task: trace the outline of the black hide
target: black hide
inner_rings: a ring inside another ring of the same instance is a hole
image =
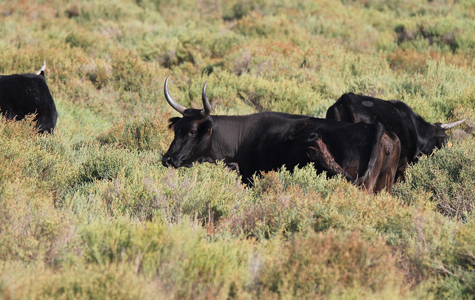
[[[12,75],[0,76],[0,110],[3,115],[10,119],[22,120],[27,114],[36,114],[36,126],[40,132],[52,132],[56,124],[57,118],[57,113],[54,101],[47,85],[45,79],[42,75],[30,74]]]

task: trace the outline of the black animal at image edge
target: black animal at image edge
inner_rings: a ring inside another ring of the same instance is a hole
[[[368,191],[377,192],[386,189],[391,192],[400,153],[400,142],[396,135],[385,131],[381,124],[355,124],[276,112],[266,112],[240,116],[219,116],[211,115],[211,107],[206,95],[206,82],[203,87],[202,94],[203,109],[188,109],[174,101],[167,90],[168,76],[164,86],[165,98],[172,107],[183,116],[170,119],[170,127],[174,130],[175,136],[168,150],[162,157],[162,164],[167,167],[191,167],[193,163],[224,161],[228,166],[239,171],[245,184],[252,184],[251,179],[254,174],[279,169],[284,165],[291,171],[297,166],[301,167],[313,161],[318,172],[326,171],[330,176],[340,174],[355,184],[364,186]]]
[[[380,123],[384,125],[386,130],[393,132],[399,137],[401,144],[401,151],[398,170],[395,180],[399,178],[404,179],[404,173],[408,163],[416,163],[421,154],[431,154],[436,148],[439,149],[446,144],[448,137],[445,131],[463,123],[465,119],[450,124],[432,123],[427,122],[412,110],[408,105],[401,101],[397,100],[386,101],[381,99],[348,93],[341,96],[327,111],[326,118],[336,120],[353,123],[361,122],[371,124]]]
[[[25,74],[3,75],[0,76],[0,111],[6,118],[20,120],[29,114],[35,114],[36,127],[40,133],[45,132],[51,133],[56,126],[57,118],[57,113],[55,104],[44,77],[46,63],[44,62],[42,68],[35,74],[29,73]]]

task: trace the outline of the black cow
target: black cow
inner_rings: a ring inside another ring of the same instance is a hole
[[[291,171],[297,166],[301,167],[313,161],[318,172],[326,171],[330,176],[340,174],[355,184],[364,186],[368,191],[378,192],[385,188],[391,192],[400,152],[399,140],[395,134],[386,132],[381,124],[355,124],[275,112],[265,112],[242,116],[210,116],[211,108],[206,96],[206,82],[202,92],[203,110],[185,108],[173,100],[168,92],[167,77],[164,88],[165,96],[169,104],[184,117],[170,118],[170,127],[175,131],[175,137],[162,160],[163,166],[182,167],[191,167],[194,162],[207,162],[214,163],[218,160],[223,160],[229,167],[239,170],[243,182],[252,185],[251,178],[255,173],[277,170],[284,165]]]
[[[399,137],[401,144],[401,153],[398,170],[396,177],[404,180],[404,172],[408,163],[417,162],[419,156],[423,154],[431,154],[435,148],[441,148],[447,141],[448,137],[444,130],[460,125],[464,120],[448,124],[437,123],[433,124],[427,122],[402,101],[396,100],[387,101],[372,97],[348,93],[341,96],[327,111],[325,118],[354,123],[361,122],[372,124],[377,123],[382,123],[385,127],[387,131],[392,131]]]
[[[46,64],[44,61],[42,68],[35,74],[26,74],[0,75],[0,108],[1,112],[6,118],[20,120],[29,114],[36,114],[35,120],[37,121],[36,126],[39,132],[52,132],[56,124],[57,118],[57,113],[55,104],[45,80],[44,75]]]

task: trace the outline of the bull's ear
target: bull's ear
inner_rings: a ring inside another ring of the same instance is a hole
[[[169,121],[170,122],[168,127],[170,128],[168,129],[173,129],[174,125],[182,118],[178,117],[173,117],[175,118],[170,118]]]
[[[207,132],[206,133],[206,136],[209,138],[212,134],[213,129],[213,125],[214,125],[212,121],[208,119],[209,120],[206,120],[203,124],[203,131]]]
[[[288,139],[293,140],[297,138],[299,133],[307,126],[307,124],[306,120],[299,120],[290,128],[287,134],[288,134]]]

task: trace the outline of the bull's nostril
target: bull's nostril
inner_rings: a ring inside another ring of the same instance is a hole
[[[165,167],[169,167],[171,164],[171,157],[162,157],[162,163]]]

